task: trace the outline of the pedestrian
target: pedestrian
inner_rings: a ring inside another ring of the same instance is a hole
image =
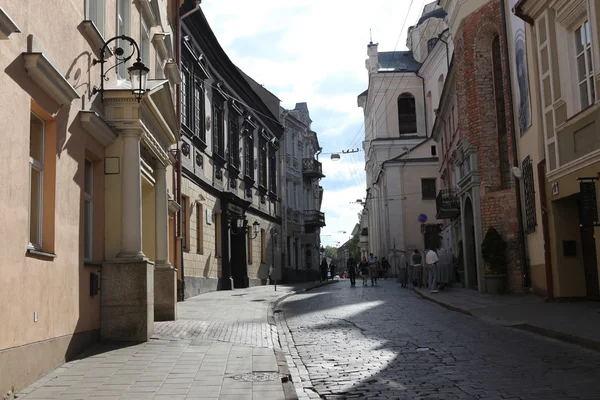
[[[431,293],[438,293],[438,265],[439,259],[437,254],[434,250],[430,250],[426,255],[426,262],[428,266],[428,286]]]
[[[370,256],[368,262],[369,269],[369,273],[371,280],[371,284],[372,286],[376,284],[377,284],[378,268],[377,269],[378,264],[377,259],[373,254],[374,253],[370,253],[369,256]]]
[[[360,264],[360,271],[363,282],[363,286],[368,286],[368,282],[367,279],[369,275],[368,263],[367,259],[363,255],[363,257]]]
[[[332,280],[334,280],[335,275],[336,265],[334,261],[332,261],[330,265],[330,272]]]
[[[351,287],[354,287],[356,284],[356,263],[353,257],[351,255],[347,261],[347,269],[351,284]]]
[[[412,280],[413,287],[417,287],[422,288],[422,281],[421,277],[422,271],[422,257],[418,250],[419,249],[415,249],[413,254],[411,258],[411,262],[413,266],[412,271],[411,282]]]
[[[320,265],[321,277],[321,282],[326,281],[327,281],[327,277],[328,267],[327,262],[325,258],[324,257]]]
[[[384,257],[382,259],[381,265],[382,263],[382,268],[383,272],[384,280],[387,280],[389,269],[390,271],[391,266],[388,260]]]
[[[400,258],[399,279],[400,283],[403,288],[407,287],[408,279],[408,273],[406,257],[403,253]]]

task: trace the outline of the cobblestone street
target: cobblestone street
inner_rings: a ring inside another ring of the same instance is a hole
[[[348,280],[291,297],[277,307],[284,312],[275,314],[278,318],[280,339],[288,357],[294,382],[300,398],[344,399],[349,398],[374,399],[442,399],[533,400],[600,399],[600,354],[595,352],[518,330],[486,323],[460,313],[450,311],[419,297],[410,289],[401,289],[394,280],[386,280],[375,286],[351,288]]]

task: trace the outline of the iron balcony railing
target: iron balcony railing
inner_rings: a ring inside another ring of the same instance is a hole
[[[325,222],[325,214],[322,212],[315,210],[306,210],[308,211],[304,211],[304,222],[306,226],[312,226],[323,227],[326,225]]]
[[[452,219],[458,217],[460,214],[460,201],[456,190],[452,189],[444,189],[440,190],[436,198],[436,219],[440,220],[443,219]]]
[[[304,158],[302,164],[302,172],[304,176],[311,178],[323,178],[324,176],[322,172],[322,163],[317,160],[313,158]]]

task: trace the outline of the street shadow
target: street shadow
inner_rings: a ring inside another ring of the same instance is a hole
[[[402,289],[394,282],[387,282],[378,287],[336,288],[326,286],[300,296],[291,297],[278,307],[283,310],[297,350],[311,377],[314,390],[324,399],[385,398],[412,399],[479,399],[483,395],[495,395],[499,398],[547,398],[552,393],[553,398],[567,398],[581,396],[582,392],[594,396],[598,389],[600,354],[541,338],[518,330],[484,323],[471,317],[444,309],[419,297],[409,289]]]

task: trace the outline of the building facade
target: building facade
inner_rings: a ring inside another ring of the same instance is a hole
[[[282,109],[281,117],[285,130],[283,145],[285,150],[284,179],[282,186],[285,192],[283,207],[283,224],[286,235],[286,245],[284,249],[285,263],[283,278],[285,282],[298,282],[318,279],[318,274],[320,241],[319,237],[321,228],[325,226],[324,214],[320,211],[323,195],[323,189],[319,184],[320,179],[324,178],[321,162],[315,157],[320,151],[317,134],[311,130],[311,121],[307,103],[297,103],[293,110]]]
[[[537,289],[546,293],[549,298],[583,298],[596,299],[600,298],[598,252],[600,238],[598,234],[597,185],[600,157],[600,149],[598,137],[600,116],[597,88],[600,80],[597,68],[600,63],[599,30],[600,10],[596,1],[517,1],[514,12],[525,22],[526,48],[525,54],[529,63],[531,103],[530,127],[526,127],[522,141],[529,140],[531,144],[521,149],[521,159],[529,158],[538,180],[537,186],[541,211],[541,228],[544,244],[545,269],[532,270],[532,276],[538,275],[545,278],[545,285],[537,284]]]
[[[152,333],[155,320],[175,319],[176,308],[176,281],[172,248],[176,238],[169,234],[169,197],[173,192],[171,175],[174,159],[170,151],[178,141],[178,122],[174,102],[175,86],[178,82],[173,25],[177,15],[171,11],[174,2],[126,1],[90,2],[7,2],[0,11],[0,110],[9,142],[0,152],[8,163],[2,174],[5,189],[0,194],[5,210],[0,220],[0,246],[4,259],[0,266],[1,275],[0,314],[4,317],[0,333],[0,394],[24,387],[99,339],[122,341],[146,341]],[[146,91],[136,91],[126,72],[138,58],[148,69]],[[108,40],[111,45],[106,47],[104,63],[101,49]],[[109,40],[118,35],[127,35],[127,40]],[[62,22],[48,25],[50,19]],[[123,63],[115,66],[120,56]]]
[[[180,102],[181,125],[182,181],[181,227],[184,265],[180,272],[184,298],[214,290],[243,288],[264,283],[269,275],[281,279],[282,252],[281,201],[279,182],[280,166],[279,143],[283,134],[283,127],[279,121],[279,100],[238,69],[229,59],[214,35],[200,7],[193,1],[185,1],[182,8],[182,78]]]

